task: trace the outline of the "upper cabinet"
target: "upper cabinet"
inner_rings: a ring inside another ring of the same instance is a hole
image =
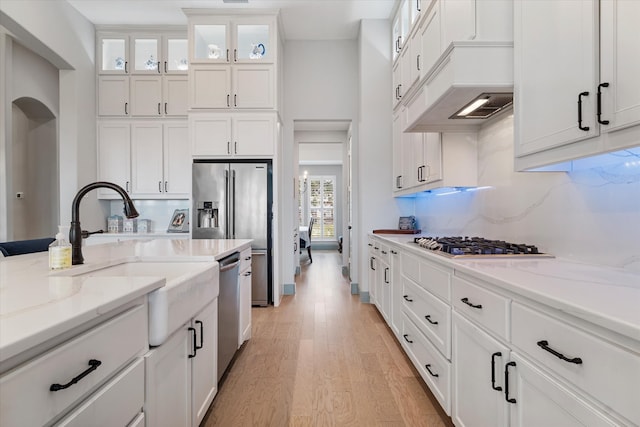
[[[640,73],[640,42],[636,30],[640,23],[640,3],[632,1],[599,0],[579,1],[567,0],[534,2],[518,0],[514,3],[515,19],[514,41],[515,45],[515,163],[518,170],[530,169],[638,145],[640,141],[640,85],[636,79]]]
[[[189,32],[190,46],[190,56],[191,62],[206,63],[273,63],[276,59],[275,19],[271,16],[252,17],[248,16],[190,16]]]
[[[486,122],[486,118],[511,106],[511,94],[513,90],[513,9],[512,2],[500,0],[405,0],[399,7],[392,29],[395,66],[401,68],[399,81],[393,83],[395,94],[401,95],[401,100],[394,101],[406,106],[403,132],[430,132],[474,130]],[[472,113],[461,115],[460,111],[480,97],[486,105]],[[499,94],[498,98],[486,95]]]

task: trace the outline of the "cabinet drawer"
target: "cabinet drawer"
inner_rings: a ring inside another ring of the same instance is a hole
[[[569,325],[521,304],[514,302],[512,306],[512,343],[543,366],[557,374],[636,424],[640,424],[640,411],[638,407],[638,384],[640,384],[640,356],[633,354]]]
[[[148,349],[147,332],[147,305],[140,305],[116,317],[12,371],[0,378],[0,425],[27,425],[32,426],[45,424],[60,415],[96,389],[99,385],[134,358]],[[102,363],[76,383],[67,388],[56,391],[49,391],[53,384],[65,384],[89,369],[89,360],[97,360]]]
[[[243,272],[251,267],[252,257],[251,248],[250,248],[243,250],[240,255],[240,259],[239,272]]]
[[[495,293],[454,276],[452,293],[453,301],[453,305],[459,313],[463,313],[477,323],[506,340],[509,339],[508,321],[510,300]]]
[[[402,302],[406,312],[412,317],[416,324],[420,329],[429,339],[434,346],[449,360],[451,356],[451,311],[449,306],[407,278],[403,276],[403,298]]]
[[[451,276],[450,272],[443,268],[438,267],[432,263],[420,259],[412,255],[402,253],[401,257],[402,269],[402,273],[407,277],[411,279],[428,291],[437,296],[445,301],[450,301],[450,282]]]
[[[140,358],[94,394],[84,403],[55,426],[62,427],[81,427],[93,425],[97,422],[105,426],[124,426],[136,419],[142,414],[142,408],[144,404],[144,359]]]
[[[438,351],[420,331],[418,327],[403,312],[402,323],[402,345],[424,380],[447,414],[450,415],[450,381],[451,365]]]
[[[385,263],[389,264],[390,262],[390,248],[388,245],[379,243],[378,244],[379,250],[378,248],[377,254]]]

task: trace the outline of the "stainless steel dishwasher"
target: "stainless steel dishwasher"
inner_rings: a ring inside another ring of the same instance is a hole
[[[220,381],[235,353],[238,347],[239,321],[239,253],[236,252],[218,261],[220,274],[219,275],[218,320],[218,381]]]

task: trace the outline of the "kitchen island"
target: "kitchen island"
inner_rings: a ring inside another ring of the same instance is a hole
[[[0,261],[0,425],[39,425],[62,419],[69,425],[83,425],[84,415],[102,413],[112,424],[144,423],[149,401],[144,389],[154,378],[147,367],[171,343],[178,341],[183,344],[177,356],[184,364],[177,372],[204,365],[205,376],[193,371],[194,383],[185,374],[180,378],[189,388],[177,389],[186,392],[184,407],[173,411],[179,419],[175,425],[197,425],[197,412],[201,418],[216,394],[218,260],[230,254],[249,249],[252,240],[192,240],[144,239],[84,247],[85,263],[59,272],[49,272],[47,252],[6,258]],[[108,410],[119,403],[123,411]],[[199,381],[204,378],[210,383],[204,387]]]
[[[640,378],[640,274],[631,271],[587,264],[559,258],[527,257],[452,258],[414,244],[414,237],[372,234],[369,238],[369,278],[371,298],[438,401],[456,425],[639,425],[640,419],[636,389]]]

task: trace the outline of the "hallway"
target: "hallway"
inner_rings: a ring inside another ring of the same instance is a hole
[[[351,295],[348,281],[341,276],[340,256],[337,251],[314,251],[312,265],[303,256],[296,296],[285,296],[279,308],[252,308],[252,337],[238,355],[202,426],[423,426],[436,427],[450,425],[448,418],[444,423],[436,408],[437,404],[401,349],[398,343],[373,305],[360,303],[358,295]]]

